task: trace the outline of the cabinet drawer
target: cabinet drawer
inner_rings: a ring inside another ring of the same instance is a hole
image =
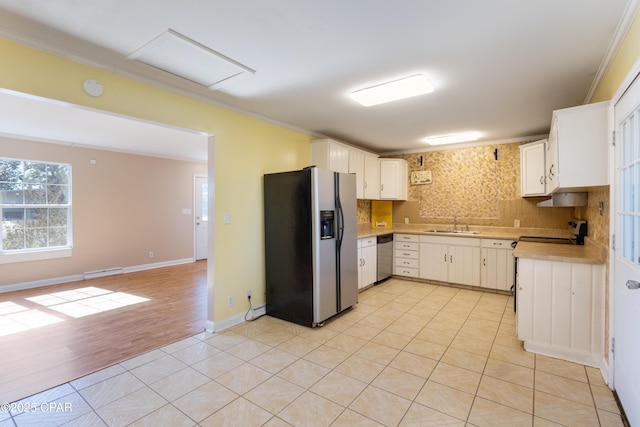
[[[401,267],[395,266],[394,269],[394,274],[402,276],[414,277],[418,277],[418,268]]]
[[[481,247],[485,248],[508,249],[512,249],[511,244],[513,240],[491,239],[482,239],[481,246]]]
[[[395,266],[398,268],[418,268],[419,266],[419,260],[417,259],[405,258],[396,258],[395,262]]]
[[[367,237],[369,238],[365,238],[359,239],[361,243],[361,247],[367,247],[372,246],[377,244],[377,238],[375,237]]]
[[[409,242],[419,242],[419,236],[417,235],[403,234],[395,234],[394,237],[394,241]]]
[[[409,242],[399,241],[401,242],[396,242],[396,250],[410,250],[415,251],[419,250],[419,243],[415,242]]]
[[[404,250],[396,250],[395,253],[395,257],[398,258],[403,258],[418,259],[419,257],[419,253],[418,251]]]

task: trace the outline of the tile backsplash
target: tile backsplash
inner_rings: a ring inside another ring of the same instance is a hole
[[[539,208],[537,203],[549,197],[521,197],[520,186],[520,152],[518,146],[524,143],[509,143],[389,156],[407,159],[409,167],[409,177],[412,171],[430,170],[432,174],[432,184],[409,185],[408,201],[393,201],[393,223],[404,223],[406,217],[410,223],[450,224],[457,215],[461,224],[504,227],[514,227],[514,221],[519,220],[521,227],[558,228],[567,228],[568,222],[575,218],[586,219],[589,224],[589,236],[599,243],[608,246],[609,232],[609,187],[596,188],[588,192],[588,207],[572,208]],[[358,200],[358,224],[371,223],[371,200]],[[603,215],[599,211],[600,201],[604,205]],[[494,154],[497,149],[497,160]]]
[[[451,223],[456,216],[462,224],[490,226],[514,226],[514,221],[519,219],[521,227],[566,228],[568,221],[574,217],[574,208],[540,208],[535,205],[546,198],[522,198],[520,190],[520,157],[519,146],[523,143],[509,143],[400,155],[409,163],[409,174],[414,171],[430,170],[432,174],[432,184],[410,185],[408,202],[394,202],[394,221],[403,222],[406,217],[412,223]]]

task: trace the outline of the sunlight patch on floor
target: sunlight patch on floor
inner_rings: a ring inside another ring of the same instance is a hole
[[[80,289],[49,293],[25,299],[43,306],[45,311],[29,308],[11,301],[0,302],[0,336],[36,328],[64,321],[64,316],[78,318],[144,302],[150,299],[122,292],[114,292],[110,290],[94,287],[85,287]],[[59,317],[51,313],[47,313],[48,309],[63,315],[63,317]]]

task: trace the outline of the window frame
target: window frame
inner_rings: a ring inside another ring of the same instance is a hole
[[[72,196],[73,178],[72,163],[7,157],[0,157],[0,161],[9,161],[25,163],[33,163],[49,165],[64,165],[67,169],[67,178],[68,186],[67,203],[63,204],[34,204],[25,203],[24,199],[22,204],[0,203],[0,218],[2,215],[2,209],[7,208],[29,209],[32,208],[44,208],[49,209],[62,207],[67,209],[67,219],[66,223],[67,231],[67,244],[63,246],[36,248],[26,248],[14,250],[3,250],[0,244],[0,260],[0,264],[28,261],[60,258],[72,256],[73,240],[73,200]],[[3,234],[3,227],[0,225],[0,243],[4,237]]]

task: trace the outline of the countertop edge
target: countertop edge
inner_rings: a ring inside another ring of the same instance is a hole
[[[422,235],[433,235],[453,237],[460,237],[484,239],[517,240],[520,236],[533,235],[547,237],[569,237],[569,231],[554,229],[544,229],[496,227],[470,227],[474,231],[479,231],[479,234],[462,234],[435,232],[428,231],[435,229],[447,229],[442,225],[435,225],[425,224],[404,226],[395,224],[389,228],[375,228],[368,226],[359,225],[357,235],[358,239],[378,236],[396,233]],[[513,253],[513,257],[574,263],[607,264],[607,250],[599,244],[586,237],[584,245],[562,245],[546,243],[520,242]]]

